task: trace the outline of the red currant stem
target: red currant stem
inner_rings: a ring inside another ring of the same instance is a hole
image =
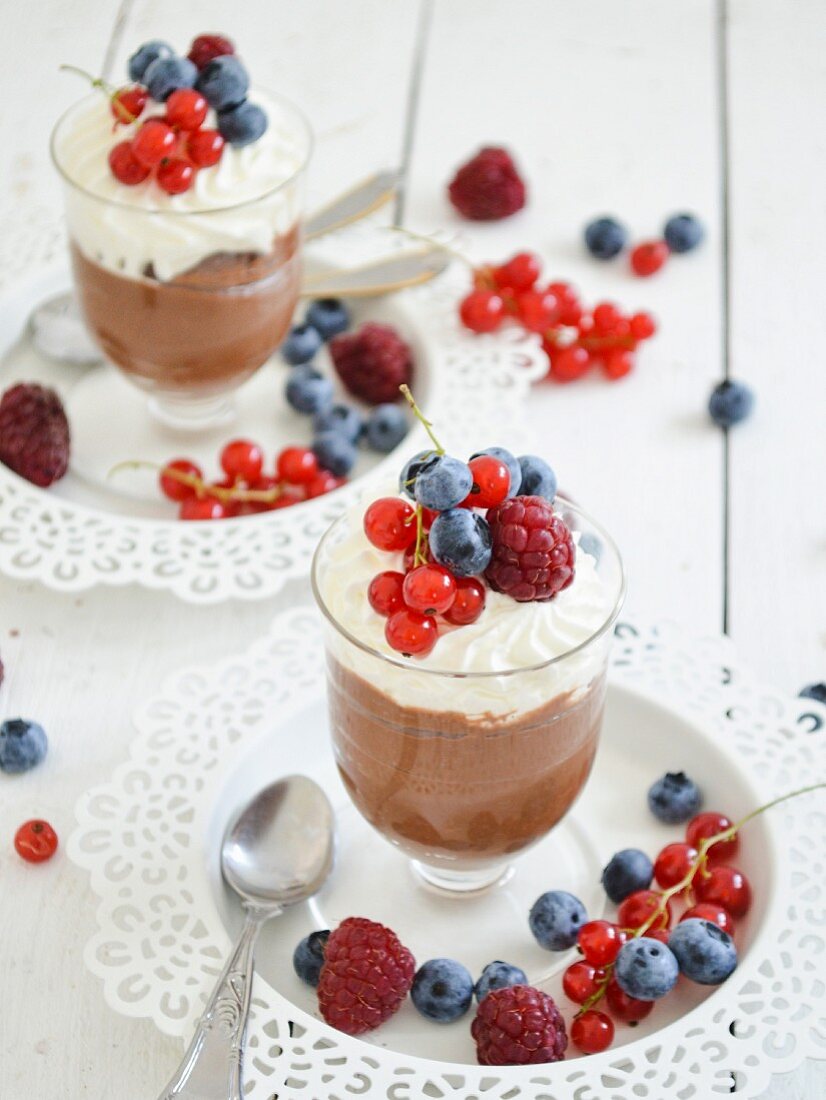
[[[410,406],[414,414],[424,427],[430,439],[434,446],[435,453],[439,455],[445,455],[445,449],[441,446],[432,429],[432,423],[426,419],[416,402],[408,385],[402,384],[399,388],[401,393],[405,398]]]
[[[119,463],[109,471],[107,476],[111,477],[125,469],[133,470],[143,468],[152,469],[195,490],[197,497],[213,497],[222,503],[239,502],[272,503],[278,500],[285,490],[282,482],[266,490],[256,490],[224,487],[212,485],[196,475],[188,474],[175,468],[144,461],[131,460]]]
[[[633,336],[629,335],[622,337],[607,336],[580,336],[573,341],[573,345],[581,347],[589,351],[598,351],[620,349],[633,350],[638,342]],[[543,336],[544,341],[558,347],[569,346],[560,342],[557,328],[547,329]],[[573,328],[576,326],[564,326],[563,327]]]
[[[84,78],[95,88],[99,88],[109,95],[113,94],[114,88],[101,78],[92,76],[89,72],[77,66],[69,64],[61,64],[59,67],[60,71],[65,71],[74,73]]]
[[[590,1009],[601,1000],[605,993],[613,975],[614,964],[612,963],[605,966],[605,976],[593,993],[584,1001],[578,1010],[575,1016],[580,1016]]]
[[[401,226],[386,226],[387,230],[400,233],[410,238],[427,244],[450,255],[469,267],[471,271],[475,270],[474,266],[470,260],[463,254],[449,245],[425,234],[421,234]]]
[[[416,505],[416,517],[417,531],[413,565],[417,566],[426,564],[426,559],[423,548],[424,536],[423,507],[420,503]]]

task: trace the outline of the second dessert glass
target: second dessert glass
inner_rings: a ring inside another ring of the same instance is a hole
[[[610,536],[581,510],[565,502],[566,521],[601,547],[596,569],[606,595],[606,614],[592,634],[552,660],[533,662],[528,652],[519,666],[500,672],[460,672],[437,670],[369,647],[332,615],[325,594],[335,580],[334,548],[349,536],[349,516],[336,521],[321,541],[313,565],[313,590],[324,616],[329,713],[336,763],[350,797],[363,817],[385,838],[412,858],[415,871],[427,884],[449,893],[476,893],[510,877],[512,859],[542,839],[567,813],[587,781],[596,753],[603,714],[612,627],[622,605],[625,586],[620,555]]]

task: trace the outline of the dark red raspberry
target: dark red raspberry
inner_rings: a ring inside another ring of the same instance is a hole
[[[365,918],[352,917],[346,919],[331,933],[327,943],[317,991],[320,1010],[327,1023],[349,1035],[357,1035],[377,1027],[397,1012],[410,989],[415,971],[415,961],[411,953],[391,930]]]
[[[554,513],[551,503],[542,497],[518,496],[503,502],[486,512],[492,538],[492,556],[485,575],[492,588],[521,602],[550,600],[573,582],[575,570],[575,548],[570,531],[561,518]]]
[[[207,34],[196,37],[193,41],[187,58],[200,70],[217,57],[235,53],[235,47],[231,40],[222,35],[214,34]]]
[[[526,200],[526,188],[509,153],[501,147],[485,147],[457,171],[448,188],[450,200],[459,213],[471,220],[496,220],[510,216],[522,208]]]
[[[68,422],[60,399],[55,391],[36,384],[19,383],[7,390],[0,400],[0,461],[20,476],[36,485],[44,488],[63,477],[67,470],[70,450],[70,435]]]
[[[564,1021],[555,1003],[551,997],[530,986],[518,985],[491,991],[483,998],[471,1027],[471,1033],[477,1044],[477,1057],[479,1064],[492,1066],[537,1064],[555,1062],[563,1059],[568,1042]]]
[[[334,365],[346,389],[354,396],[372,405],[396,401],[399,397],[399,386],[411,383],[413,366],[411,349],[392,327],[371,322],[365,324],[357,332],[340,334],[331,340],[329,347]]]

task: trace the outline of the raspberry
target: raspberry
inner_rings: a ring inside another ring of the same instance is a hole
[[[188,58],[200,71],[216,57],[234,54],[235,50],[234,45],[231,40],[219,34],[206,34],[195,37],[188,53]]]
[[[392,327],[370,322],[354,333],[342,333],[332,339],[329,348],[334,365],[346,389],[354,396],[373,406],[398,400],[400,385],[411,383],[413,366],[411,349]]]
[[[555,515],[551,503],[539,496],[518,496],[507,500],[487,512],[492,539],[492,556],[485,575],[492,588],[508,595],[520,602],[550,600],[573,582],[575,550],[570,531],[560,517]]]
[[[526,200],[526,188],[509,153],[501,147],[486,147],[459,169],[449,185],[448,191],[450,200],[459,213],[470,220],[496,220],[510,216],[522,208]]]
[[[540,991],[524,984],[490,991],[481,1002],[471,1028],[471,1033],[476,1042],[478,1063],[482,1065],[519,1065],[555,1062],[563,1058],[568,1042],[564,1021],[553,999]]]
[[[70,448],[70,435],[68,422],[60,399],[55,391],[36,384],[19,383],[5,392],[0,400],[0,461],[19,475],[37,486],[45,488],[64,476],[68,467]]]
[[[415,961],[410,951],[402,945],[395,933],[382,925],[364,918],[349,917],[330,935],[325,951],[325,958],[318,985],[318,1000],[322,1016],[328,1024],[350,1035],[357,1035],[378,1027],[398,1010],[411,987],[415,971]]]

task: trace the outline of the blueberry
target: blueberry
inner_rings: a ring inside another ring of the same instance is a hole
[[[423,463],[417,475],[414,490],[415,499],[425,507],[435,511],[445,511],[454,508],[464,500],[470,492],[473,484],[473,477],[467,464],[447,455],[434,454]]]
[[[293,955],[293,966],[298,977],[307,984],[314,987],[318,985],[321,970],[324,960],[324,954],[327,941],[330,935],[330,930],[314,931],[298,943]]]
[[[594,558],[595,562],[599,563],[602,553],[603,547],[602,541],[595,535],[589,532],[583,532],[580,536],[578,544],[578,548],[584,553],[589,555]]]
[[[826,682],[813,683],[803,688],[799,693],[799,697],[812,699],[826,705]]]
[[[145,72],[144,80],[150,96],[158,102],[165,102],[173,91],[180,88],[188,88],[192,87],[197,76],[197,69],[193,63],[186,58],[174,57],[161,57],[152,62]]]
[[[478,1002],[481,1002],[486,995],[493,990],[519,985],[528,985],[527,975],[520,968],[505,962],[497,960],[487,965],[484,969],[474,988],[475,995]]]
[[[224,139],[235,147],[241,147],[251,144],[259,139],[264,133],[268,126],[268,117],[263,108],[248,101],[244,101],[238,105],[219,111],[217,117],[218,129]]]
[[[683,772],[667,773],[652,785],[647,794],[649,809],[656,818],[666,824],[678,824],[688,821],[700,810],[702,803],[702,794],[696,784]]]
[[[584,239],[586,247],[592,256],[601,260],[608,260],[614,258],[626,247],[628,239],[627,230],[613,218],[605,216],[591,221],[586,227],[584,233]]]
[[[679,974],[678,961],[668,946],[651,938],[642,937],[631,939],[622,946],[616,960],[614,974],[619,987],[632,998],[649,1001],[658,1000],[667,994],[676,984]]]
[[[318,413],[314,418],[313,423],[314,433],[319,434],[330,431],[336,432],[353,444],[357,443],[364,429],[364,424],[362,416],[354,407],[343,404],[334,404]]]
[[[142,82],[145,74],[150,65],[156,60],[162,58],[171,58],[175,56],[175,52],[172,47],[162,40],[152,40],[143,44],[130,57],[128,63],[128,73],[131,80],[137,82]]]
[[[570,893],[559,890],[553,890],[545,893],[538,898],[531,909],[529,917],[530,928],[536,940],[543,948],[553,951],[563,951],[573,946],[576,942],[579,931],[582,925],[587,922],[587,913],[581,901]]]
[[[366,435],[369,445],[376,451],[386,454],[391,452],[407,435],[409,428],[408,420],[404,410],[400,406],[392,404],[382,404],[374,408],[371,412],[366,424]]]
[[[491,532],[486,520],[480,515],[465,509],[452,509],[438,515],[432,525],[429,536],[429,546],[435,560],[459,577],[482,574],[491,560]]]
[[[520,495],[529,496],[540,496],[553,503],[557,490],[557,478],[550,466],[542,459],[533,455],[519,456],[519,462],[522,473]]]
[[[332,403],[333,391],[332,382],[310,366],[306,365],[295,368],[290,374],[285,391],[286,399],[292,408],[299,412],[307,414],[316,414]]]
[[[354,445],[342,435],[333,429],[317,434],[312,444],[312,449],[320,465],[338,477],[342,477],[348,474],[355,464],[357,455]]]
[[[738,961],[736,948],[730,935],[710,921],[696,918],[690,918],[679,923],[669,937],[669,948],[675,956],[681,972],[692,981],[705,985],[721,984],[735,970]]]
[[[665,224],[663,236],[671,252],[680,254],[691,251],[701,243],[704,237],[704,227],[697,217],[691,214],[684,213],[672,216]]]
[[[475,453],[470,457],[474,458],[483,455],[489,455],[502,461],[508,468],[511,479],[507,498],[515,497],[520,490],[522,479],[522,470],[518,459],[509,451],[502,447],[494,446]]]
[[[720,427],[728,428],[744,420],[751,414],[754,404],[754,395],[750,388],[740,382],[725,380],[717,385],[711,393],[708,404],[708,410],[712,420]]]
[[[313,300],[308,308],[305,320],[316,328],[325,340],[327,340],[344,331],[350,326],[351,320],[348,309],[339,299],[331,298]]]
[[[4,721],[0,726],[0,770],[10,774],[23,773],[41,763],[47,754],[48,740],[45,732],[39,724],[23,719],[17,718]]]
[[[634,891],[648,888],[653,878],[653,865],[649,857],[639,849],[628,848],[617,852],[603,869],[601,881],[606,893],[612,902],[617,904]]]
[[[233,55],[224,55],[216,58],[207,64],[198,75],[195,84],[196,88],[216,111],[224,111],[241,103],[245,100],[249,86],[249,77],[242,63]]]
[[[399,479],[399,491],[409,497],[411,500],[415,500],[414,485],[419,472],[424,464],[433,454],[433,450],[424,450],[419,452],[407,461],[400,474]]]
[[[463,965],[451,959],[437,958],[425,962],[416,972],[411,989],[411,998],[418,1011],[428,1019],[441,1023],[449,1023],[461,1017],[468,1011],[473,997],[474,985],[471,975]]]
[[[294,366],[306,363],[312,360],[321,347],[323,342],[321,336],[315,328],[307,324],[300,324],[292,327],[280,348],[280,353],[287,363]]]

